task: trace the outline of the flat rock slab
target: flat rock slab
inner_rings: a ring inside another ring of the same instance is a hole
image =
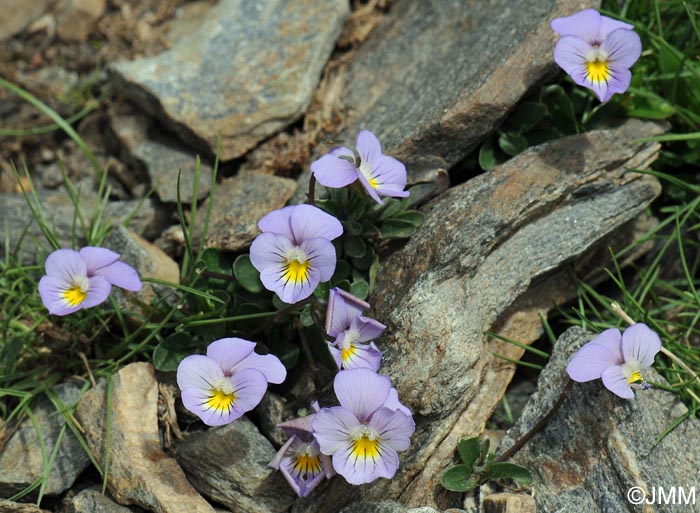
[[[110,444],[107,446],[107,387],[104,380],[83,396],[77,407],[78,418],[85,431],[85,438],[98,463],[103,467],[109,450],[108,490],[121,505],[135,504],[156,513],[214,513],[214,510],[190,484],[175,459],[167,457],[161,447],[158,425],[158,386],[152,365],[145,363],[133,363],[123,368],[112,378],[111,405]]]
[[[74,496],[63,500],[64,509],[64,513],[141,513],[145,510],[135,506],[127,507],[121,505],[116,502],[107,494],[103,494],[100,487],[90,487],[82,490]]]
[[[48,511],[44,509],[41,509],[32,504],[20,503],[15,502],[3,499],[0,499],[0,513],[48,513]]]
[[[361,128],[372,130],[382,143],[384,151],[406,163],[410,181],[432,180],[436,170],[450,168],[473,150],[504,118],[509,111],[530,88],[557,69],[552,54],[557,37],[549,26],[551,19],[572,14],[585,7],[596,7],[598,0],[497,0],[485,1],[443,0],[439,2],[420,0],[402,0],[394,3],[390,14],[356,53],[346,75],[342,102],[350,117],[349,126],[339,138],[353,143]]]
[[[267,466],[277,452],[271,444],[247,418],[242,419],[222,427],[191,434],[177,447],[177,458],[195,487],[203,494],[233,511],[240,513],[281,513],[287,511],[293,500],[293,493],[280,473]]]
[[[55,449],[61,429],[67,430],[62,438],[53,463],[48,474],[48,478],[44,493],[49,496],[59,494],[71,487],[80,473],[88,467],[90,461],[74,434],[65,425],[65,419],[48,399],[44,398],[32,409],[40,432],[28,419],[22,423],[0,452],[0,496],[9,497],[20,492],[31,485],[43,475],[44,467],[40,439],[42,440],[48,455]],[[56,393],[65,406],[71,410],[79,400],[80,388],[77,384],[61,384],[56,387]]]
[[[214,197],[214,204],[207,234],[206,246],[233,251],[240,251],[246,249],[259,232],[257,225],[258,221],[269,212],[283,207],[298,188],[294,180],[275,176],[252,173],[245,173],[221,181],[217,186]],[[197,236],[202,233],[205,215],[199,215],[197,221]],[[201,207],[200,212],[204,212],[208,207],[208,199]]]
[[[326,492],[295,503],[294,512],[331,512],[356,500],[398,500],[409,507],[429,505],[441,509],[450,504],[438,482],[461,437],[480,434],[515,371],[512,366],[492,353],[518,359],[523,350],[485,335],[491,331],[527,344],[541,336],[539,315],[576,296],[575,275],[590,280],[609,260],[609,248],[623,248],[637,235],[635,221],[661,190],[655,178],[625,171],[647,167],[657,156],[658,143],[637,143],[639,139],[663,132],[659,125],[631,120],[619,128],[565,138],[530,149],[497,168],[450,190],[425,207],[426,220],[403,249],[381,262],[376,288],[370,300],[375,308],[374,316],[389,326],[377,344],[383,352],[383,371],[391,377],[402,401],[413,410],[417,426],[410,449],[401,455],[401,469],[391,481],[379,480],[367,487],[350,487],[340,477],[330,481]]]
[[[228,160],[242,155],[260,141],[298,119],[305,111],[349,10],[348,0],[221,0],[219,4],[210,10],[200,28],[182,39],[169,50],[155,57],[114,64],[111,68],[117,90],[137,102],[148,112],[159,117],[185,141],[214,154],[216,147],[216,138],[221,135],[221,160]]]
[[[688,411],[675,394],[658,389],[638,392],[633,400],[624,400],[606,390],[599,379],[586,383],[575,383],[558,412],[540,432],[510,460],[526,466],[533,471],[533,489],[538,511],[559,511],[563,513],[637,512],[699,512],[700,505],[680,503],[678,491],[682,487],[687,497],[698,484],[698,462],[700,458],[700,421],[696,418],[685,420],[656,445],[656,439],[678,418]],[[537,390],[530,399],[521,417],[502,442],[501,449],[506,450],[520,434],[532,428],[557,400],[568,379],[565,369],[572,354],[596,335],[575,326],[566,331],[555,344],[550,360],[540,375]],[[651,493],[662,486],[669,494],[676,487],[676,504],[632,505],[627,498],[627,492],[634,487],[639,487],[648,493],[649,502],[653,502]],[[645,378],[651,382],[666,383],[659,374],[651,369],[645,372]]]

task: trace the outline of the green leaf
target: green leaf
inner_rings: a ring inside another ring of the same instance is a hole
[[[479,151],[479,165],[484,171],[488,171],[496,167],[501,162],[497,155],[494,136],[491,136],[484,141]]]
[[[466,492],[475,488],[479,485],[477,481],[470,479],[472,475],[471,470],[465,465],[457,465],[450,468],[443,474],[441,481],[442,485],[448,490],[456,492]]]
[[[578,125],[574,107],[569,97],[564,88],[557,84],[545,87],[543,98],[552,121],[560,131],[565,134],[572,134],[577,133],[577,127]]]
[[[422,212],[415,210],[409,210],[402,213],[397,217],[395,219],[401,220],[410,223],[417,228],[421,226],[424,222],[425,216]]]
[[[360,258],[364,257],[367,249],[364,240],[358,237],[353,237],[351,236],[346,238],[343,247],[345,252],[349,257],[354,258]]]
[[[504,462],[499,463],[494,463],[487,467],[481,476],[481,481],[504,479],[512,479],[520,485],[529,485],[532,481],[532,474],[528,469],[520,465]]]
[[[343,222],[344,232],[352,236],[358,236],[362,234],[363,228],[361,223],[354,221],[347,221]]]
[[[174,333],[166,338],[158,344],[154,350],[153,357],[153,362],[156,369],[160,371],[175,371],[183,358],[193,353],[196,348],[196,344],[190,336],[184,333]]]
[[[390,198],[385,200],[385,205],[379,217],[380,220],[387,220],[391,218],[400,213],[403,208],[402,203],[396,199]]]
[[[546,107],[539,103],[525,101],[518,105],[514,111],[509,117],[507,122],[507,126],[510,131],[522,134],[532,129],[543,119],[546,114]]]
[[[524,136],[517,134],[504,132],[500,135],[498,140],[500,148],[507,154],[511,156],[515,156],[523,151],[527,148],[527,140]]]
[[[260,279],[259,271],[252,265],[249,254],[243,254],[237,257],[233,265],[233,272],[239,284],[247,291],[253,293],[261,293],[264,289],[263,285]]]
[[[369,284],[364,280],[356,280],[351,284],[350,289],[350,293],[362,300],[364,300],[368,297],[369,293]]]
[[[472,437],[473,438],[463,439],[459,441],[457,448],[461,460],[464,465],[468,467],[471,473],[476,462],[479,458],[481,450],[480,444],[478,438]]]
[[[231,265],[229,260],[224,253],[220,250],[212,248],[207,248],[201,255],[201,259],[206,266],[207,270],[221,274],[231,275]]]
[[[383,239],[406,238],[410,237],[414,233],[416,228],[412,223],[403,220],[391,219],[382,224],[380,231],[381,236]]]
[[[311,326],[315,323],[311,314],[311,305],[306,305],[299,315],[300,322],[306,327]]]
[[[364,256],[360,258],[352,259],[353,266],[357,269],[361,271],[367,271],[372,264],[374,260],[375,256],[374,250],[370,248],[370,250],[366,252]]]
[[[489,454],[490,446],[490,440],[486,437],[482,443],[479,458],[479,462],[480,464],[486,461]]]
[[[350,265],[346,261],[342,260],[338,260],[336,263],[336,267],[333,275],[331,279],[332,284],[338,281],[348,278],[350,274]]]

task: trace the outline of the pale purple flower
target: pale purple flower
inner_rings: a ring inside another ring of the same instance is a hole
[[[632,387],[646,389],[648,386],[642,376],[641,371],[653,365],[654,358],[661,348],[661,341],[658,335],[643,323],[638,323],[627,328],[622,335],[619,330],[614,328],[605,330],[576,352],[567,366],[567,372],[572,380],[579,382],[585,382],[600,378],[607,389],[623,398],[630,399],[634,397]]]
[[[334,342],[328,342],[329,349],[339,369],[347,369],[365,367],[377,371],[381,362],[381,353],[373,342],[362,344],[376,338],[382,334],[386,326],[375,320],[361,315],[363,310],[367,309],[370,305],[351,294],[339,288],[330,289],[326,318],[326,331],[328,335],[335,338]]]
[[[310,296],[320,282],[328,281],[332,277],[336,263],[336,251],[331,241],[341,235],[343,230],[341,223],[334,217],[311,205],[295,205],[271,212],[261,219],[258,225],[262,233],[253,242],[250,249],[250,258],[253,265],[260,273],[261,281],[266,288],[276,293],[284,303],[292,304]]]
[[[46,275],[41,278],[38,287],[41,299],[51,314],[62,316],[73,313],[81,309],[95,306],[105,301],[110,295],[112,284],[130,291],[139,291],[142,285],[137,271],[127,264],[118,260],[120,255],[108,249],[97,247],[85,247],[78,251],[70,249],[57,249],[47,257],[45,264]]]
[[[379,375],[367,368],[340,371],[335,377],[334,388],[341,406],[321,409],[312,420],[313,431],[322,453],[331,456],[334,469],[351,484],[369,483],[380,477],[392,478],[399,466],[398,452],[408,449],[415,426],[412,417],[400,409],[392,409],[386,406],[391,390],[391,384],[388,377]]]
[[[629,69],[641,55],[642,47],[640,37],[632,30],[634,26],[600,15],[595,9],[586,9],[573,15],[552,20],[551,28],[561,36],[554,49],[554,59],[572,78],[577,84],[593,90],[602,103],[609,100],[613,94],[625,92],[630,85],[631,75]]]
[[[374,200],[380,204],[384,204],[379,196],[406,197],[410,194],[404,190],[407,180],[406,170],[404,164],[394,158],[382,154],[380,142],[372,132],[364,130],[359,133],[356,145],[357,153],[346,147],[335,147],[325,155],[311,164],[311,169],[318,182],[327,187],[340,188],[348,185],[358,180]]]
[[[319,407],[317,401],[311,405],[314,413],[303,417],[278,424],[291,438],[282,446],[269,466],[279,470],[298,496],[305,497],[325,478],[330,478],[335,474],[330,457],[321,453],[319,445],[313,435],[312,428],[312,421]]]
[[[208,346],[206,355],[191,355],[184,358],[180,363],[177,370],[177,380],[184,406],[191,412],[200,417],[205,424],[212,426],[227,424],[235,420],[259,404],[267,388],[268,383],[282,383],[286,376],[286,369],[277,357],[271,354],[261,355],[254,352],[256,343],[238,338],[224,338],[213,342]]]

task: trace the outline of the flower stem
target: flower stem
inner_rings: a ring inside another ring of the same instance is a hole
[[[312,173],[310,176],[309,182],[309,186],[307,196],[307,203],[310,205],[314,206],[315,204],[315,191],[316,179],[314,174]]]
[[[550,410],[538,421],[532,429],[522,436],[506,451],[495,459],[492,463],[498,463],[503,462],[509,459],[513,456],[542,429],[546,426],[549,421],[556,413],[561,406],[573,384],[573,380],[569,379],[566,384],[557,400]]]

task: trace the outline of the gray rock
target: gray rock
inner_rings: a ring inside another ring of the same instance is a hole
[[[483,508],[484,513],[536,513],[536,504],[533,496],[524,494],[508,493],[497,493],[489,495],[484,499]]]
[[[48,254],[50,249],[23,196],[19,194],[10,194],[0,193],[0,210],[4,218],[0,223],[0,247],[4,252],[6,239],[10,241],[10,250],[15,250],[24,231],[28,225],[28,230],[21,243],[21,259],[23,263],[30,264],[37,261],[37,252]],[[136,200],[109,202],[105,210],[105,218],[111,223],[120,223],[130,219],[129,226],[135,231],[151,238],[159,228],[161,213],[156,210],[153,202],[149,199],[141,203]],[[39,200],[49,227],[53,229],[62,247],[72,247],[73,220],[76,209],[65,191],[39,191]],[[84,218],[89,220],[96,205],[94,196],[87,194],[81,196],[80,209]],[[84,238],[78,223],[77,244],[84,245]]]
[[[145,110],[165,120],[184,141],[214,154],[217,136],[221,135],[221,159],[227,160],[240,156],[261,140],[278,131],[302,116],[317,85],[323,67],[331,51],[349,10],[347,0],[267,0],[263,2],[246,0],[222,0],[208,14],[200,28],[182,39],[171,49],[155,57],[116,64],[111,67],[117,89],[140,104]]]
[[[120,106],[113,109],[110,118],[111,127],[122,147],[122,159],[135,167],[137,175],[144,172],[149,176],[151,184],[159,198],[165,202],[176,202],[178,172],[180,176],[180,195],[182,203],[191,203],[194,196],[195,182],[196,154],[173,137],[156,128],[150,118],[142,113],[126,106]],[[197,199],[204,199],[211,189],[212,168],[206,161],[201,161],[199,181],[197,188]]]
[[[627,498],[628,490],[636,486],[650,492],[658,487],[683,487],[687,493],[697,485],[700,454],[700,421],[696,418],[685,420],[656,445],[657,438],[673,421],[688,410],[675,395],[659,389],[637,392],[634,400],[623,400],[605,389],[599,379],[586,383],[575,383],[559,410],[543,430],[536,434],[511,460],[531,468],[534,478],[533,489],[538,511],[558,511],[563,513],[640,512],[640,507],[630,503]],[[517,423],[508,433],[499,449],[507,450],[519,436],[531,429],[556,401],[568,380],[565,368],[572,354],[595,335],[575,326],[566,331],[554,346],[550,360],[540,376],[537,389]],[[693,505],[644,506],[650,511],[668,511],[699,512],[700,504]],[[664,379],[652,369],[645,371],[645,378],[652,382],[665,383]]]
[[[269,442],[248,419],[243,418],[222,427],[191,434],[177,447],[177,459],[186,472],[193,485],[204,495],[234,511],[242,513],[280,513],[288,509],[293,499],[293,493],[280,473],[266,466],[275,457],[276,451]]]
[[[39,18],[53,2],[53,0],[23,0],[21,3],[13,0],[2,0],[0,3],[0,41],[7,39],[20,32],[35,20]]]
[[[392,501],[382,501],[373,503],[365,502],[352,504],[340,510],[340,513],[405,513],[406,508],[400,503]]]
[[[137,507],[126,507],[121,505],[116,502],[108,495],[103,493],[99,487],[90,487],[81,491],[71,498],[64,499],[65,513],[140,513],[145,511]]]
[[[206,246],[235,251],[240,251],[248,247],[259,231],[257,227],[258,221],[272,210],[282,208],[291,197],[296,189],[296,183],[290,179],[253,173],[245,173],[221,181],[214,192],[214,204],[207,234]],[[201,214],[197,220],[197,238],[201,237],[205,216]],[[208,199],[200,208],[203,213],[208,207]]]
[[[551,19],[571,14],[585,7],[594,7],[600,2],[576,0],[499,0],[473,2],[466,8],[463,0],[445,0],[438,2],[419,0],[403,0],[394,4],[390,14],[357,51],[344,78],[341,110],[349,112],[351,117],[338,138],[353,144],[360,129],[370,129],[377,135],[385,152],[406,163],[410,181],[433,181],[437,169],[449,169],[472,151],[487,134],[494,130],[528,89],[557,70],[551,52],[557,37],[549,26]]]
[[[18,503],[0,498],[0,513],[48,513],[47,510],[41,509],[32,504]]]
[[[369,301],[375,308],[373,316],[389,326],[377,344],[383,352],[383,372],[391,377],[402,401],[413,410],[417,426],[410,449],[401,455],[401,467],[392,481],[380,480],[359,490],[340,479],[331,480],[328,492],[294,511],[331,512],[356,500],[397,500],[407,506],[447,507],[450,502],[439,484],[440,476],[451,460],[459,438],[481,433],[489,416],[501,398],[515,368],[493,354],[519,359],[522,349],[485,335],[489,331],[529,344],[542,333],[539,315],[577,295],[572,275],[592,280],[609,260],[609,248],[625,248],[637,234],[636,219],[661,190],[655,178],[625,171],[646,167],[657,155],[659,144],[636,141],[662,132],[656,124],[631,121],[620,127],[562,139],[526,151],[500,167],[453,188],[425,207],[426,221],[402,249],[381,262],[375,291]]]
[[[59,494],[71,487],[78,476],[89,464],[89,459],[74,434],[65,424],[65,419],[48,399],[40,399],[33,411],[39,429],[38,433],[29,420],[25,420],[9,440],[0,454],[0,496],[9,497],[25,489],[41,477],[44,469],[40,440],[42,440],[47,454],[51,454],[57,443],[61,430],[66,429],[49,472],[44,494],[49,495]],[[55,390],[58,396],[70,412],[77,402],[80,395],[80,386],[71,383],[58,385]]]
[[[110,442],[107,446],[107,386],[104,380],[82,396],[76,411],[78,418],[85,431],[85,438],[99,465],[104,466],[107,448],[109,447],[109,463],[108,488],[113,497],[122,505],[135,504],[155,513],[214,513],[214,509],[194,489],[175,460],[166,456],[161,447],[158,423],[158,387],[153,368],[149,363],[131,363],[123,368],[112,378],[111,403]]]

